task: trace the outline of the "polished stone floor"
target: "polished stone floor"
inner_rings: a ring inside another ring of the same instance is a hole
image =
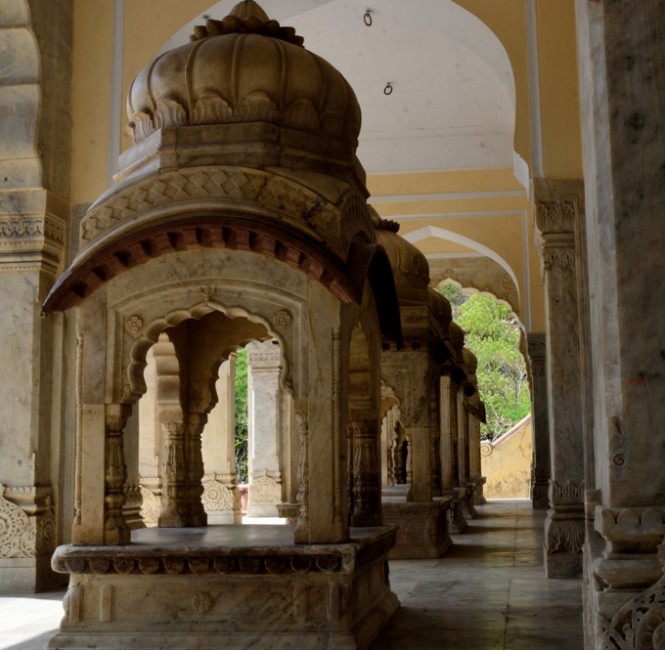
[[[579,580],[545,580],[542,564],[542,537],[544,513],[533,513],[529,501],[493,501],[478,509],[479,515],[462,534],[453,536],[454,544],[445,557],[438,560],[391,561],[391,584],[403,605],[370,650],[583,650],[581,584]],[[0,650],[42,650],[55,630],[62,615],[61,603],[63,592],[15,597],[0,596]]]
[[[583,650],[581,580],[549,580],[544,577],[542,550],[545,512],[533,512],[529,501],[496,500],[477,508],[479,515],[461,535],[452,535],[454,544],[443,558],[437,560],[391,561],[391,584],[402,605],[370,650]]]

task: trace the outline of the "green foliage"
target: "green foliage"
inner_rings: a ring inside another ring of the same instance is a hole
[[[439,290],[450,302],[453,309],[453,317],[466,333],[465,346],[475,354],[478,360],[477,378],[481,398],[485,404],[487,415],[487,424],[481,425],[481,436],[491,440],[504,433],[528,414],[531,408],[525,361],[519,350],[520,334],[518,322],[508,307],[490,296],[478,294],[466,295],[456,285],[446,284]]]
[[[247,408],[248,390],[247,363],[247,351],[244,347],[237,350],[235,381],[235,450],[238,478],[239,483],[246,483],[248,480],[248,412]]]

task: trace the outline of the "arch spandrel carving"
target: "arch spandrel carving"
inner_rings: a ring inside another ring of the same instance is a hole
[[[247,253],[236,252],[225,260],[223,266],[227,275],[213,276],[205,253],[190,252],[176,258],[167,256],[160,261],[157,269],[148,265],[134,269],[134,281],[120,277],[107,284],[101,291],[106,292],[109,310],[117,315],[109,321],[120,337],[109,332],[109,340],[116,340],[123,350],[115,350],[121,357],[122,367],[127,368],[120,394],[115,397],[131,403],[144,393],[143,372],[147,351],[158,339],[161,333],[189,319],[199,319],[215,311],[225,314],[228,318],[245,318],[262,326],[269,335],[279,340],[284,354],[285,368],[281,378],[282,385],[289,388],[298,383],[303,372],[294,366],[292,356],[306,332],[302,316],[310,287],[304,276],[288,266]],[[256,273],[263,268],[264,276],[275,279],[277,286],[267,286],[264,281],[247,277],[246,263],[250,263]],[[187,279],[177,276],[185,267],[184,260],[194,257],[198,259],[197,264],[189,267]],[[171,286],[164,286],[164,280],[169,277],[179,279]],[[80,307],[85,310],[86,302]]]

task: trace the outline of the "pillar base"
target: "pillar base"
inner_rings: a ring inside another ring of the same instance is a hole
[[[466,497],[466,488],[453,488],[455,489],[444,491],[442,498],[450,497],[451,501],[448,513],[448,527],[450,532],[456,534],[463,532],[468,525],[464,515],[464,501]]]
[[[383,497],[382,505],[385,525],[397,525],[397,542],[389,554],[389,559],[417,559],[442,557],[452,544],[448,529],[447,519],[452,499],[448,497],[428,502],[407,502],[394,497]]]
[[[52,564],[57,571],[70,574],[70,584],[64,604],[66,612],[59,631],[48,645],[52,649],[124,648],[130,650],[212,650],[217,648],[275,650],[297,647],[301,650],[366,650],[400,605],[389,586],[387,556],[395,541],[396,530],[392,527],[353,530],[349,542],[340,544],[294,545],[291,526],[224,526],[184,530],[144,529],[133,534],[133,544],[121,547],[60,546],[55,553]]]

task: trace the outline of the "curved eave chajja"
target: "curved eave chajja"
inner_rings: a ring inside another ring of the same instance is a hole
[[[343,302],[357,301],[362,292],[349,278],[342,264],[316,243],[250,219],[212,215],[202,215],[193,221],[191,217],[178,219],[123,235],[79,258],[60,277],[49,294],[42,308],[43,314],[70,309],[79,304],[105,283],[133,267],[165,254],[198,249],[224,249],[249,251],[282,261],[302,271],[325,286]]]

